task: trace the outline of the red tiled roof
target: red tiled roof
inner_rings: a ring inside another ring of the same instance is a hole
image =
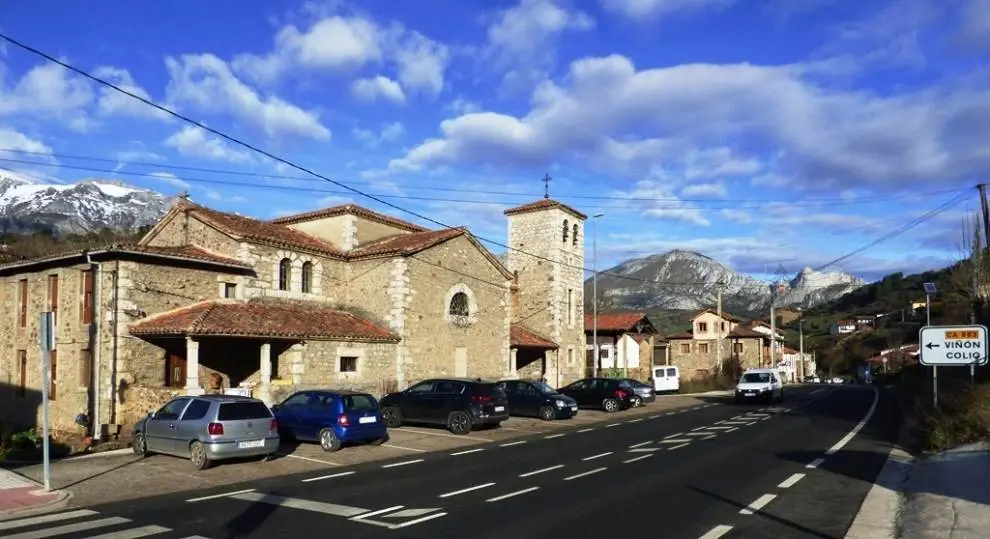
[[[667,338],[668,341],[681,340],[689,340],[694,338],[693,333],[689,331],[685,331],[677,334],[669,335]]]
[[[373,322],[348,312],[326,308],[293,304],[255,303],[240,303],[228,301],[212,300],[197,303],[155,315],[130,326],[130,333],[137,336],[169,336],[186,335],[327,340],[389,342],[399,342],[399,336]]]
[[[466,228],[453,228],[435,231],[417,232],[394,236],[361,246],[347,253],[347,259],[358,259],[382,256],[411,255],[467,233]]]
[[[412,232],[424,232],[428,229],[419,225],[406,221],[353,204],[347,204],[291,215],[276,218],[269,222],[282,225],[287,225],[341,215],[348,214],[389,225]]]
[[[503,215],[509,215],[525,213],[547,209],[558,208],[568,212],[582,219],[587,219],[587,215],[580,212],[567,205],[552,199],[546,198],[505,210]]]
[[[331,257],[339,258],[343,256],[340,250],[331,244],[315,237],[283,225],[219,211],[186,201],[180,201],[177,208],[188,212],[233,237],[252,241],[270,246],[291,248]]]
[[[517,324],[513,324],[510,329],[510,344],[514,347],[522,347],[548,349],[557,349],[560,347],[551,340]]]
[[[743,326],[737,326],[729,332],[728,337],[733,338],[763,338],[769,340],[770,336],[765,334]]]
[[[597,314],[597,329],[600,331],[634,331],[635,325],[647,316],[645,312],[609,312]],[[586,332],[591,331],[595,323],[594,314],[589,314],[585,313],[585,328]]]
[[[10,269],[31,266],[37,264],[80,257],[88,254],[92,256],[137,254],[152,257],[159,257],[197,262],[203,262],[247,269],[251,269],[250,265],[238,260],[213,253],[195,245],[188,245],[173,247],[134,245],[108,245],[102,247],[87,249],[77,249],[54,253],[49,255],[28,259],[13,260],[0,265],[0,269]]]

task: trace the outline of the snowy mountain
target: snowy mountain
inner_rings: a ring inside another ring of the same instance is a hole
[[[768,308],[772,295],[772,289],[768,283],[737,272],[705,255],[685,250],[674,250],[667,253],[629,260],[599,275],[597,286],[600,300],[612,309],[678,310],[690,310],[714,307],[717,301],[717,282],[727,284],[723,291],[723,307],[727,312],[743,315],[760,312]],[[810,268],[805,268],[786,284],[776,304],[782,307],[808,307],[837,298],[866,284],[863,280],[841,272],[817,272]],[[586,297],[591,299],[591,280],[586,282]]]
[[[0,233],[23,233],[43,231],[51,231],[56,234],[75,234],[100,231],[107,228],[132,231],[155,222],[167,209],[170,200],[162,194],[149,190],[136,188],[123,183],[110,180],[86,180],[73,184],[39,183],[28,179],[14,172],[0,169]]]

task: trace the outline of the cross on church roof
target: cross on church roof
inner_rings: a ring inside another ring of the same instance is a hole
[[[544,183],[544,199],[549,199],[549,183],[552,179],[547,172],[544,177],[540,180]]]

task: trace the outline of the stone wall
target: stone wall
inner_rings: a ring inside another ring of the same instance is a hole
[[[671,364],[679,366],[682,379],[689,380],[701,378],[716,373],[717,357],[716,350],[717,340],[683,339],[670,340],[670,352]],[[722,339],[722,353],[723,367],[727,366],[728,360],[734,360],[742,370],[760,367],[762,356],[761,338],[747,338],[735,339]],[[738,352],[735,348],[736,342],[742,346],[742,350]],[[690,351],[686,353],[681,348],[686,345],[690,347]]]
[[[193,244],[197,245],[209,251],[225,256],[233,258],[237,255],[240,247],[237,241],[194,217],[186,213],[177,212],[158,224],[142,241],[151,246],[175,247]]]
[[[547,336],[559,345],[559,373],[548,373],[547,378],[564,385],[585,375],[585,336],[583,322],[584,258],[585,242],[583,221],[569,213],[558,208],[508,215],[508,244],[511,248],[507,254],[507,268],[518,275],[518,311],[513,313],[514,318],[539,333]],[[578,242],[573,241],[573,224],[578,224]],[[569,224],[566,242],[563,237],[564,220]]]
[[[283,378],[284,384],[277,384],[273,390],[275,401],[279,402],[293,392],[306,389],[324,388],[345,389],[367,392],[377,396],[394,388],[395,343],[376,343],[321,341],[311,341],[280,354],[278,372],[292,372],[291,376]],[[342,372],[340,358],[345,356],[357,357],[357,372]]]
[[[239,246],[236,258],[251,265],[256,275],[244,282],[243,300],[261,297],[272,297],[305,301],[336,302],[342,301],[345,295],[343,291],[346,280],[345,267],[346,263],[340,260],[297,252],[287,249],[277,249],[246,242],[241,242]],[[279,289],[279,264],[285,258],[291,259],[290,289],[286,291]],[[305,262],[311,263],[313,270],[310,292],[302,292],[302,267]]]

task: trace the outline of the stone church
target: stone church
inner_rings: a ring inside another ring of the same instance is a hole
[[[0,265],[3,304],[10,309],[0,320],[0,405],[5,421],[33,425],[40,413],[41,371],[39,329],[41,312],[56,312],[56,350],[51,354],[51,414],[54,429],[79,432],[73,418],[85,413],[97,438],[126,433],[135,420],[175,395],[220,392],[252,395],[272,404],[296,389],[316,387],[352,388],[382,395],[427,377],[447,376],[544,378],[557,387],[584,375],[583,279],[585,214],[547,197],[506,211],[509,249],[503,263],[465,228],[433,230],[355,205],[344,205],[266,221],[215,210],[181,198],[137,244],[61,253],[35,259],[9,261]]]

